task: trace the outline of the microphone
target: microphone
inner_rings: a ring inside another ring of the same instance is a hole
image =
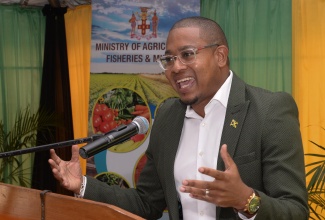
[[[104,136],[84,146],[79,149],[79,155],[83,158],[85,159],[90,157],[106,149],[115,145],[123,142],[129,139],[133,136],[137,134],[145,134],[148,130],[149,126],[149,122],[146,118],[141,116],[138,116],[134,118],[134,119],[130,124],[126,125],[123,124],[105,134]]]

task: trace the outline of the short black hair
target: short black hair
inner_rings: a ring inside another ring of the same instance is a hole
[[[224,32],[218,23],[208,18],[203,17],[199,16],[195,16],[191,17],[187,17],[180,20],[175,23],[170,30],[170,31],[177,28],[190,27],[198,27],[200,30],[200,37],[208,42],[209,44],[216,43],[220,45],[224,45],[228,48],[228,43],[225,35]]]

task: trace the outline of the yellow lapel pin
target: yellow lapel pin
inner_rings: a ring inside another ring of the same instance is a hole
[[[238,123],[236,120],[232,119],[231,124],[230,122],[230,126],[234,127],[235,129],[237,127]]]

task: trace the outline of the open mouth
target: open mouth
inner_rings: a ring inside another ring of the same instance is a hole
[[[194,81],[194,78],[192,77],[186,77],[188,78],[184,78],[176,81],[176,82],[181,90],[182,89],[183,89],[188,87],[192,85]]]

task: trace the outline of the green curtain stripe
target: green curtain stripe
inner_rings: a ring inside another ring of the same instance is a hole
[[[16,114],[19,110],[24,109],[29,105],[31,112],[35,113],[39,107],[43,60],[43,54],[45,31],[45,17],[43,16],[41,7],[38,8],[22,7],[18,5],[0,5],[0,105],[0,120],[4,122],[6,132],[10,131],[14,125]],[[24,161],[24,166],[18,171],[24,174],[24,177],[31,180],[31,168],[33,165],[33,155],[28,154],[17,157],[20,162]],[[14,168],[10,167],[3,174],[6,175],[11,172]]]
[[[217,21],[224,30],[228,40],[230,57],[231,69],[249,84],[274,91],[285,91],[291,94],[292,86],[292,17],[291,0],[272,1],[242,0],[201,0],[201,15]]]

